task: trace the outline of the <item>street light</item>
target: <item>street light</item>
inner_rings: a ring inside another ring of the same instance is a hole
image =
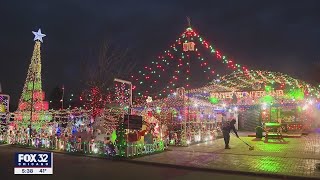
[[[115,77],[114,81],[130,85],[130,97],[129,104],[130,116],[132,113],[132,83],[129,81],[124,80],[116,78]]]
[[[62,94],[61,105],[63,111],[64,105],[64,93],[65,95],[64,84],[62,87]]]

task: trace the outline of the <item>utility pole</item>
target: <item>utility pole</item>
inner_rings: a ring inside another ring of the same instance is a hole
[[[62,106],[62,110],[64,107],[64,84],[62,87],[62,97],[61,101],[62,105],[61,103]]]

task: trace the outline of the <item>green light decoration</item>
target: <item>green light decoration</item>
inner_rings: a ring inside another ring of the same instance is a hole
[[[260,165],[254,167],[258,167],[258,169],[263,171],[270,172],[277,171],[282,168],[280,163],[275,161],[275,158],[268,156],[264,157],[262,157],[257,163]]]
[[[113,131],[111,135],[111,142],[114,143],[115,143],[116,139],[117,139],[117,135],[116,131]]]
[[[299,113],[302,112],[302,108],[299,106],[298,105],[297,110]]]
[[[41,82],[35,82],[34,85],[34,89],[33,86],[33,82],[29,82],[27,83],[28,89],[28,90],[32,91],[32,89],[37,90],[41,90],[42,88]]]
[[[162,150],[160,151],[164,150],[164,143],[165,142],[161,141],[159,143],[159,150]]]
[[[36,129],[34,130],[39,131],[41,129],[42,125],[43,124],[38,123],[34,123],[33,125],[32,123],[32,129]]]
[[[300,89],[290,89],[288,93],[287,92],[287,97],[292,99],[299,100],[303,100],[304,98],[304,92]]]
[[[27,115],[23,115],[23,120],[30,120],[30,114],[25,114]]]
[[[156,113],[160,114],[161,112],[161,108],[159,107],[156,108]]]
[[[119,125],[116,132],[117,137],[116,142],[119,153],[118,154],[119,156],[124,157],[126,152],[127,142],[126,144],[125,133],[124,124],[120,122],[119,121]]]
[[[39,119],[45,121],[51,121],[52,119],[52,115],[44,114],[40,114]]]
[[[268,93],[271,92],[272,88],[271,86],[266,85],[265,87],[265,91]]]
[[[256,87],[256,84],[265,84],[264,90],[269,91],[270,89],[272,94],[274,90],[284,90],[286,95],[291,89],[295,89],[299,88],[304,90],[302,91],[308,93],[308,96],[312,96],[319,97],[320,89],[305,82],[301,80],[297,79],[285,74],[277,72],[273,72],[257,70],[252,70],[246,73],[238,72],[233,73],[223,76],[219,78],[219,82],[213,81],[210,85],[216,84],[225,87],[238,90],[245,89],[261,89],[252,87]]]
[[[214,104],[218,104],[219,103],[219,99],[214,97],[210,97],[209,99],[210,103]]]
[[[23,92],[22,97],[24,101],[29,101],[31,99],[31,95],[32,96],[30,91],[24,93]]]
[[[274,102],[274,98],[270,95],[267,95],[265,96],[261,98],[260,97],[260,102],[264,103],[271,104]]]

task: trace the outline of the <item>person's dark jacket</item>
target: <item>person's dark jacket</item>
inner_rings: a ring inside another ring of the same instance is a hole
[[[234,133],[235,133],[238,138],[239,136],[238,135],[235,127],[236,121],[234,118],[233,121],[232,119],[228,125],[223,127],[222,129],[223,131],[227,131],[229,134],[232,129]]]

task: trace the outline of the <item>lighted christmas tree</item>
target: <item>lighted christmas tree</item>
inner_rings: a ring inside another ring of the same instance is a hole
[[[23,89],[19,102],[18,109],[16,112],[15,117],[16,120],[20,120],[19,124],[23,126],[28,125],[30,120],[34,121],[37,120],[50,120],[51,118],[45,110],[48,110],[48,102],[44,101],[45,94],[42,90],[41,69],[41,51],[40,53],[41,43],[44,41],[41,39],[47,35],[41,33],[41,28],[36,32],[33,31],[35,44],[33,53],[30,64],[28,70],[27,77]],[[42,123],[36,123],[38,124],[33,124],[33,128],[39,129]]]

